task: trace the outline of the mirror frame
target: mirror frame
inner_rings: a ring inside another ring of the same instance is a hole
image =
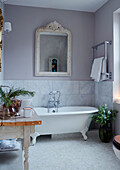
[[[54,21],[55,22],[52,22],[48,24],[44,27],[41,27],[36,30],[35,41],[35,76],[71,76],[71,36],[72,38],[71,33],[68,29],[63,28],[58,22]],[[54,33],[58,33],[59,36],[59,33],[67,34],[67,61],[67,72],[41,72],[40,69],[40,49],[41,51],[40,46],[40,34],[41,32]]]

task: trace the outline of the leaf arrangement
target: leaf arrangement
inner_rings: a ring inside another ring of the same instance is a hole
[[[1,102],[6,106],[4,107],[8,107],[12,105],[12,100],[16,98],[15,97],[22,95],[22,96],[26,96],[26,95],[34,97],[32,96],[34,96],[34,92],[30,92],[23,89],[14,89],[14,87],[10,88],[8,91],[4,91],[2,88],[2,85],[0,88],[0,98]]]
[[[95,120],[98,124],[103,125],[105,125],[109,122],[113,122],[111,121],[115,120],[116,114],[117,113],[119,112],[116,110],[109,110],[107,106],[107,104],[103,104],[105,105],[99,106],[101,107],[97,109],[99,110],[98,113],[93,114],[92,119],[93,120]]]

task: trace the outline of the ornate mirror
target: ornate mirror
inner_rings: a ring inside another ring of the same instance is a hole
[[[36,30],[36,37],[35,52],[35,76],[70,76],[71,74],[71,32],[67,29],[63,28],[60,24],[55,21],[50,23],[44,27],[41,27]]]

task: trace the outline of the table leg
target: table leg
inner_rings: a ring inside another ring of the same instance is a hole
[[[24,170],[29,170],[29,164],[28,160],[29,156],[29,152],[30,140],[30,126],[24,126]]]

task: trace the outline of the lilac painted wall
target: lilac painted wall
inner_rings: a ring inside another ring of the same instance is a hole
[[[100,9],[95,13],[95,42],[96,44],[102,42],[106,40],[112,40],[113,42],[113,12],[120,8],[120,0],[111,0],[107,3]],[[112,109],[113,103],[113,82],[100,82],[95,84],[95,103],[96,107],[98,105],[103,104],[104,100]],[[108,71],[112,71],[113,74],[113,69],[114,63],[113,65],[114,60],[113,51],[113,47],[109,46],[108,53]],[[107,89],[109,89],[109,92],[107,92]],[[114,80],[114,75],[113,78]]]
[[[95,42],[96,44],[102,42],[106,40],[112,40],[113,42],[113,12],[117,10],[119,7],[120,9],[120,0],[111,0],[107,3],[95,13]],[[108,62],[108,68],[110,72],[113,72],[113,47],[109,46],[108,51],[108,57],[109,55]]]
[[[85,80],[91,80],[89,77],[90,73],[92,57],[92,52],[91,47],[94,42],[94,14],[92,13],[63,10],[49,9],[41,8],[25,7],[19,6],[5,5],[5,20],[11,22],[13,29],[5,38],[5,42],[4,65],[4,79],[31,79],[50,79]],[[34,77],[34,51],[35,47],[34,46],[35,38],[34,40],[35,31],[38,27],[43,26],[54,20],[58,21],[61,24],[72,32],[72,77]]]

